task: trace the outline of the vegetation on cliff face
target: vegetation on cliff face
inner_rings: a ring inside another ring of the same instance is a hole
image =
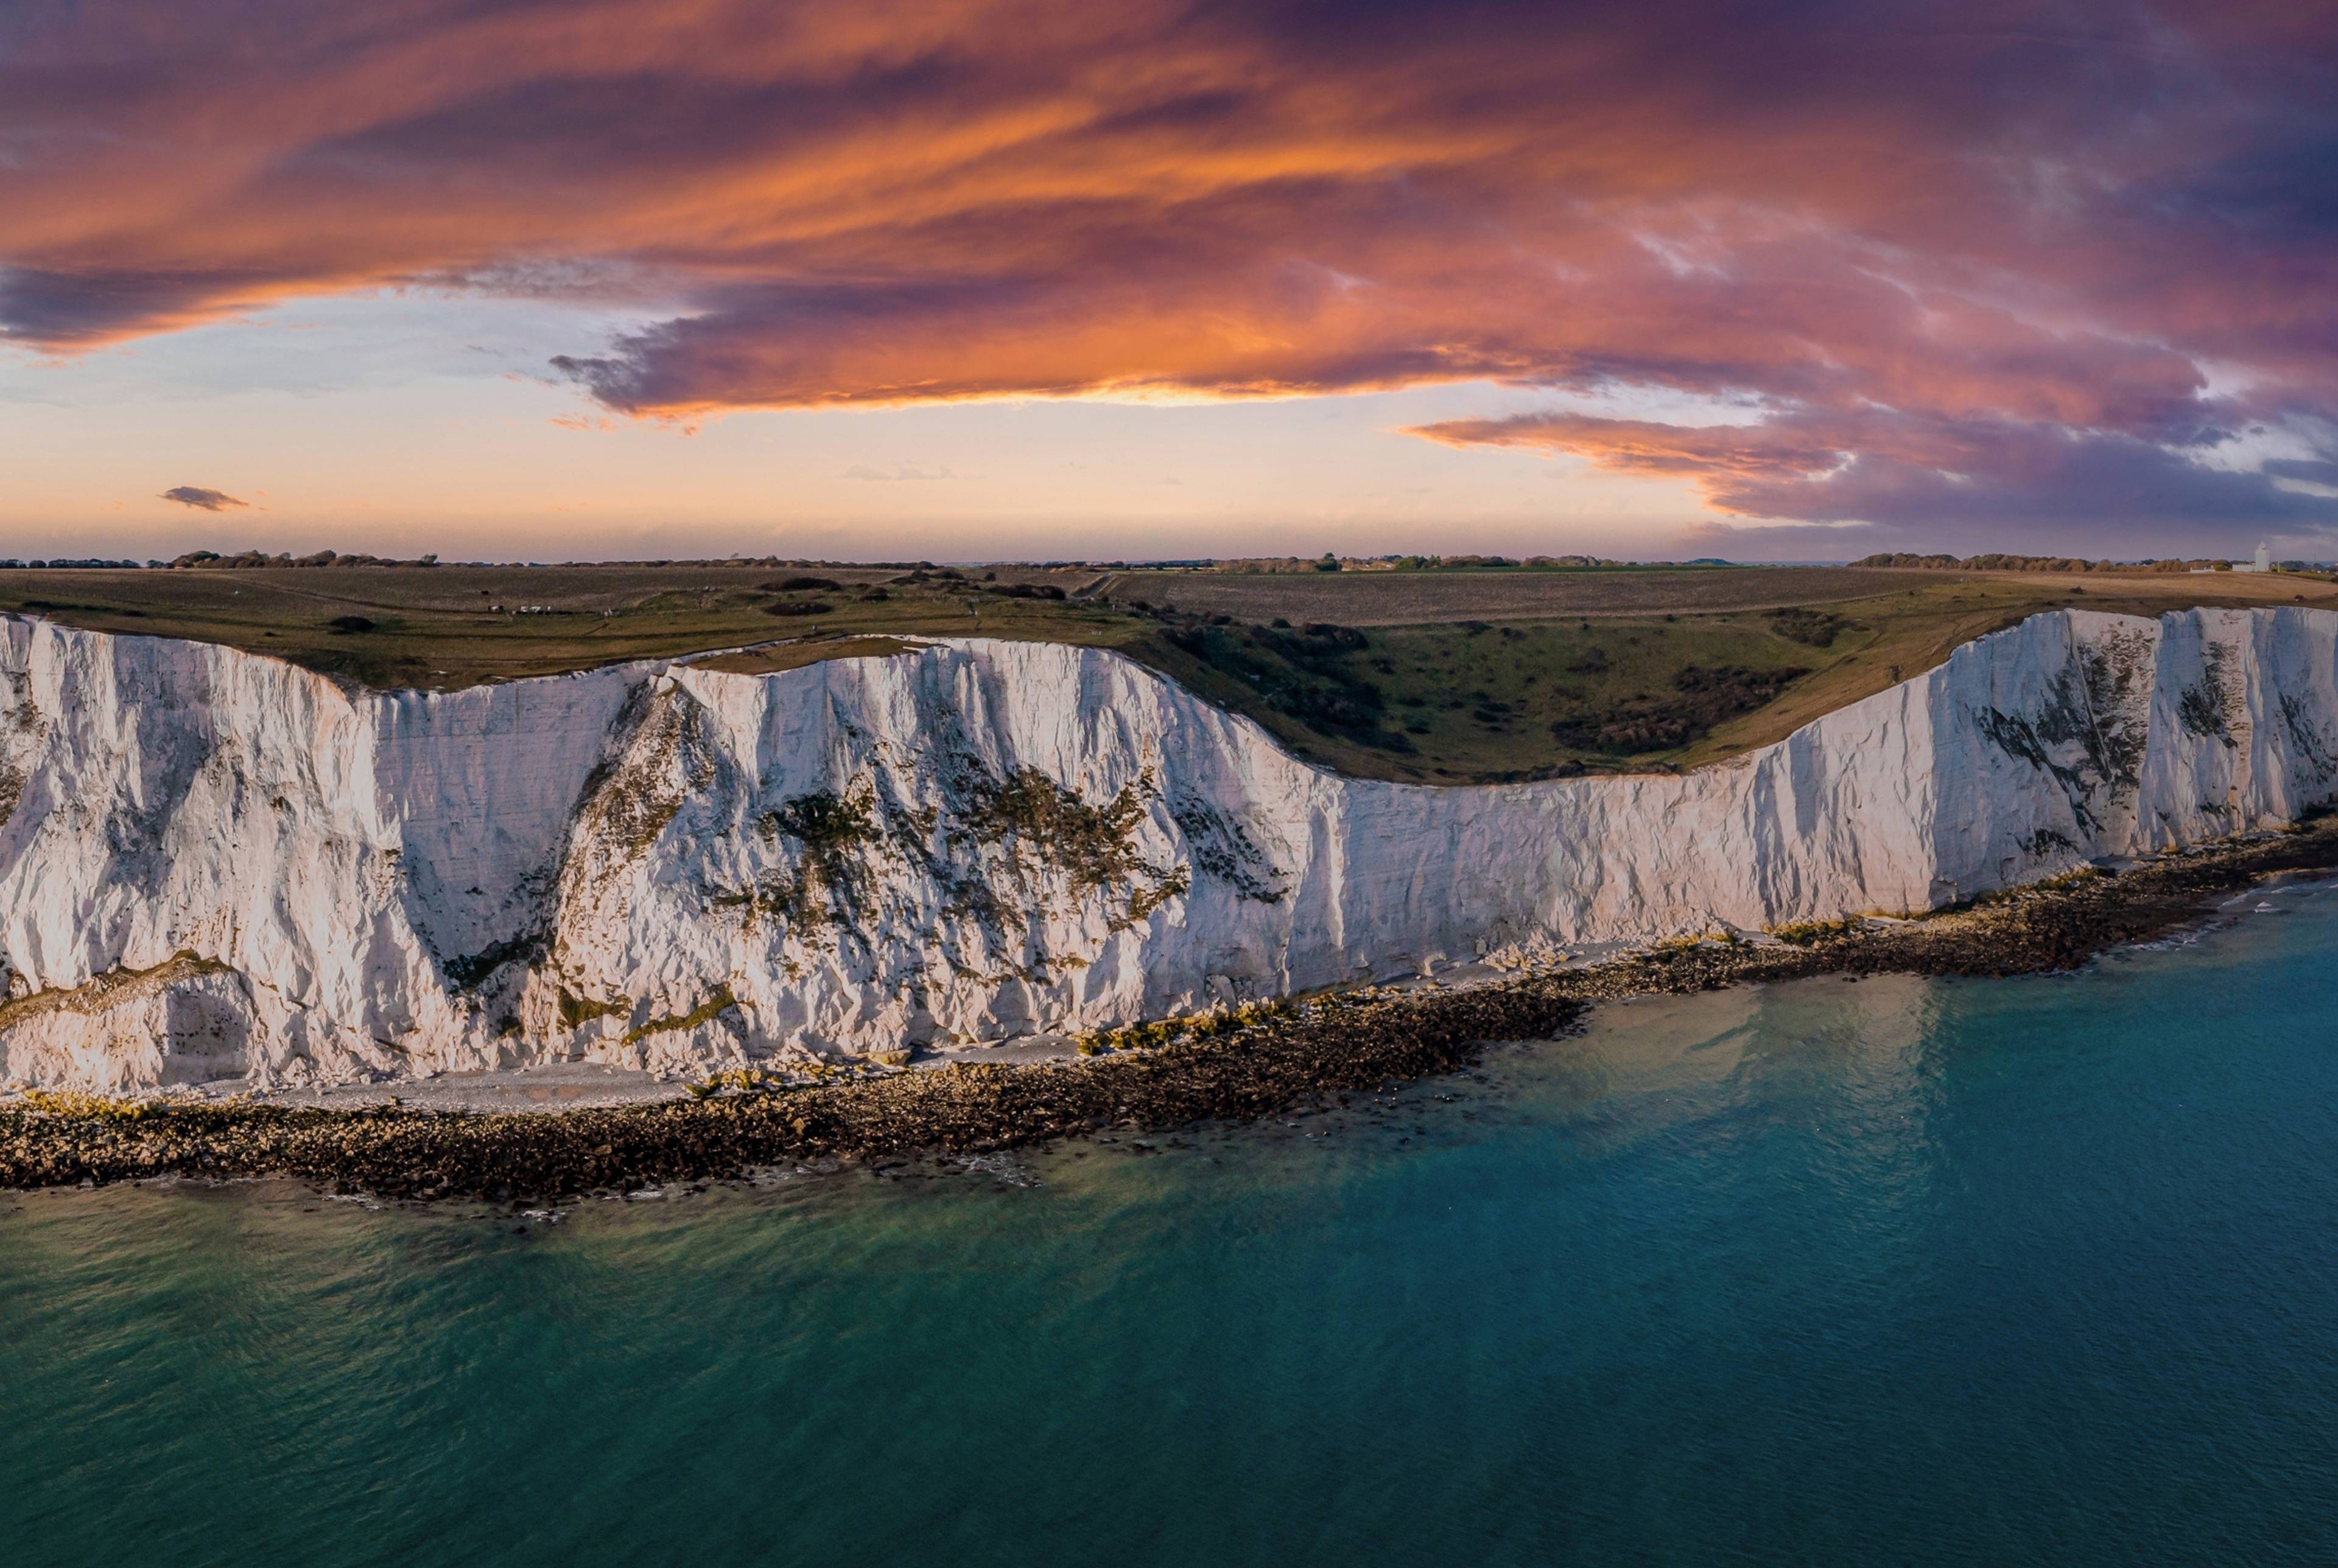
[[[2152,640],[2139,632],[2113,629],[2098,642],[2080,642],[2033,713],[2009,713],[1990,705],[1975,715],[1982,732],[2002,751],[2055,779],[2081,825],[2097,826],[2110,813],[2134,804],[2149,730],[2148,696],[2153,658]],[[2225,652],[2219,645],[2208,650],[2213,669]]]
[[[730,986],[720,987],[695,1006],[683,1014],[653,1018],[629,1030],[624,1037],[628,1045],[652,1034],[693,1030],[739,1004]]]
[[[866,794],[846,798],[830,791],[814,791],[791,799],[766,818],[767,827],[802,844],[806,858],[834,868],[850,851],[869,841],[876,828]]]
[[[55,1012],[95,1014],[146,997],[178,982],[201,975],[230,973],[230,966],[185,949],[157,965],[142,969],[118,968],[101,973],[79,986],[36,991],[0,1002],[0,1030],[43,1014]]]
[[[2313,716],[2306,701],[2295,693],[2282,692],[2276,707],[2296,760],[2311,770],[2316,780],[2326,783],[2338,775],[2338,736]]]
[[[1142,787],[1126,784],[1102,806],[1095,806],[1039,771],[1027,766],[998,781],[977,780],[958,815],[965,832],[980,841],[1000,845],[1027,877],[1051,865],[1066,876],[1076,894],[1136,882],[1141,872],[1153,873],[1147,879],[1158,883],[1164,876],[1140,862],[1135,845],[1135,830],[1146,815],[1148,798],[1158,791],[1148,775]]]
[[[1283,877],[1240,822],[1197,798],[1172,802],[1171,813],[1186,839],[1191,864],[1200,874],[1231,887],[1244,900],[1268,904],[1279,903],[1288,895]]]
[[[2210,644],[2204,649],[2202,677],[2180,691],[2177,701],[2178,719],[2188,731],[2201,738],[2220,741],[2228,747],[2238,745],[2235,730],[2245,719],[2245,695],[2238,670],[2234,669],[2230,651],[2221,644]]]
[[[851,914],[860,897],[864,851],[882,845],[872,808],[873,793],[864,789],[847,795],[818,790],[789,799],[758,824],[766,837],[785,837],[799,846],[799,858],[792,869],[771,877],[762,886],[755,903],[795,926],[816,930],[827,926],[840,910]]]
[[[719,753],[706,731],[707,715],[701,705],[678,690],[643,688],[619,720],[620,732],[630,732],[626,744],[588,779],[576,814],[585,840],[623,858],[643,855],[677,817],[686,800],[715,781]]]
[[[1193,886],[1188,867],[1147,859],[1141,843],[1160,789],[1150,772],[1097,802],[1027,766],[998,775],[969,750],[944,749],[924,776],[860,777],[840,792],[822,789],[794,797],[759,820],[762,837],[785,848],[789,858],[744,892],[715,894],[713,903],[781,919],[797,940],[877,963],[871,933],[917,931],[927,981],[954,972],[991,979],[1005,972],[1044,982],[1094,960],[1096,941],[1142,923]],[[903,787],[937,790],[931,799],[904,799]],[[920,902],[939,893],[938,907]]]
[[[608,1001],[579,996],[563,986],[556,991],[556,1014],[564,1027],[574,1030],[592,1021],[611,1016],[623,1016],[630,1011],[630,1004],[622,1001]]]

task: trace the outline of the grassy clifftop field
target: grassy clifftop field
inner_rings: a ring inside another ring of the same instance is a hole
[[[1298,754],[1353,775],[1453,784],[1703,763],[1776,740],[1809,720],[1936,665],[1957,645],[2044,609],[2072,605],[2148,614],[2200,604],[2310,603],[2338,607],[2338,583],[2301,576],[2020,573],[1847,568],[1736,568],[1261,573],[998,567],[920,570],[720,565],[282,568],[153,571],[0,571],[0,607],[109,632],[187,637],[273,655],[357,685],[442,689],[726,648],[713,667],[752,671],[904,651],[916,637],[979,635],[1112,647],[1262,722]]]

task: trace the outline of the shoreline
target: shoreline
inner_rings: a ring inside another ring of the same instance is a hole
[[[2215,898],[2277,875],[2338,870],[2338,815],[2281,833],[2222,842],[2111,872],[2085,871],[1907,920],[1846,918],[1747,940],[1732,936],[1670,941],[1582,967],[1548,969],[1458,986],[1370,987],[1292,1004],[1216,1035],[1066,1061],[956,1063],[840,1082],[781,1087],[739,1082],[704,1096],[509,1112],[390,1104],[353,1108],[36,1093],[0,1107],[0,1188],[25,1189],[159,1179],[289,1177],[328,1190],[409,1200],[525,1200],[731,1179],[799,1162],[826,1166],[912,1153],[977,1154],[1125,1128],[1160,1132],[1203,1121],[1246,1122],[1388,1083],[1466,1069],[1491,1044],[1566,1034],[1603,1000],[1836,975],[2008,976],[2067,970],[2099,954],[2199,925]]]

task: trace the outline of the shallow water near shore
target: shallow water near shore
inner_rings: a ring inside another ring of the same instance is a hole
[[[2002,981],[1826,980],[1606,1006],[1582,1037],[1495,1051],[1480,1071],[1267,1124],[574,1206],[556,1219],[338,1200],[275,1182],[0,1195],[0,1448],[12,1564],[987,1563],[2230,1563],[2338,1555],[2338,895],[2295,887],[2225,930],[2109,957],[2079,975]]]

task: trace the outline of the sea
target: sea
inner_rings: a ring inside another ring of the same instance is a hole
[[[1098,1137],[1041,1152],[813,1172],[539,1210],[379,1205],[280,1183],[150,1185],[0,1196],[0,1563],[38,1565],[1419,1564],[2274,1563],[2338,1559],[2338,893],[2302,884],[2248,894],[2204,931],[2050,978],[1822,980],[1607,1005],[1576,1036],[1496,1047],[1478,1069],[1252,1125]]]

